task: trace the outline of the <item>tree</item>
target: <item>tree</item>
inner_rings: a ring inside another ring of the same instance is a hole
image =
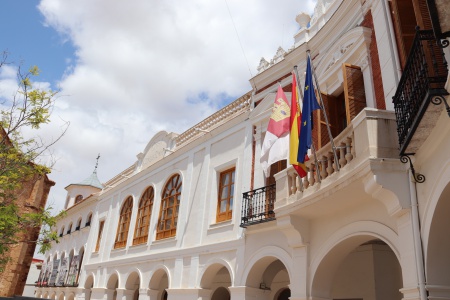
[[[62,137],[67,129],[68,123],[64,126],[60,136],[50,142],[45,142],[35,132],[44,124],[49,123],[51,114],[57,93],[49,89],[45,89],[33,86],[33,79],[39,75],[39,70],[35,65],[25,72],[18,65],[17,70],[17,91],[10,99],[0,99],[0,232],[0,272],[2,272],[10,259],[10,248],[19,243],[34,243],[40,247],[40,253],[45,253],[51,246],[51,241],[58,241],[58,235],[52,229],[61,214],[53,216],[50,208],[36,207],[25,212],[17,205],[18,196],[25,185],[40,179],[50,173],[52,164],[36,163],[43,154],[48,152],[50,147]],[[3,52],[0,62],[0,70],[10,64],[7,60],[7,53]],[[41,227],[41,234],[30,239],[29,232],[37,229]]]

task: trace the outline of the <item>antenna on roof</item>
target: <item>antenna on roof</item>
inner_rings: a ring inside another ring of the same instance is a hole
[[[92,173],[96,173],[98,167],[98,163],[100,156],[100,155],[99,153],[96,159],[96,164],[95,165],[94,172]]]

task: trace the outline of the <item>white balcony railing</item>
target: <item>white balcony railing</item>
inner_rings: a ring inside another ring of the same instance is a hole
[[[317,161],[316,163],[312,154],[310,160],[306,162],[308,169],[307,176],[301,179],[291,166],[275,175],[276,183],[276,195],[275,210],[292,202],[317,196],[326,187],[340,188],[336,186],[339,182],[350,180],[358,166],[372,159],[398,159],[398,145],[396,137],[396,127],[395,116],[393,112],[366,108],[356,117],[352,121],[347,128],[334,138],[334,142],[337,152],[337,162],[335,159],[330,143],[316,151]],[[337,170],[336,164],[339,164],[340,170]]]

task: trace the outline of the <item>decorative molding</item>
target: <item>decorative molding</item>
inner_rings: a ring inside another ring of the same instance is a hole
[[[268,67],[269,69],[269,62],[267,62],[263,56],[260,61],[259,66],[257,68],[258,73],[260,73],[267,69]]]
[[[350,43],[342,45],[340,48],[335,51],[330,61],[325,69],[325,71],[329,70],[332,66],[338,62],[347,51],[354,43],[355,42],[350,42]]]
[[[251,102],[251,91],[210,116],[181,134],[174,138],[175,142],[175,150],[183,145],[188,143],[196,138],[205,134],[205,130],[211,132],[215,128],[224,123],[233,117],[245,111],[249,110]]]

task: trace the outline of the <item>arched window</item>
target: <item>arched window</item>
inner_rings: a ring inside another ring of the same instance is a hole
[[[162,195],[160,211],[157,229],[157,234],[156,239],[161,239],[169,237],[175,236],[178,218],[178,212],[181,194],[182,183],[181,180],[180,175],[176,174],[171,177],[164,188]]]
[[[64,235],[64,231],[65,227],[63,226],[60,232],[59,237],[62,237]]]
[[[72,230],[72,223],[70,223],[67,230],[67,234],[70,234]]]
[[[115,241],[114,248],[121,248],[126,246],[128,233],[129,232],[129,228],[131,217],[133,203],[133,199],[130,195],[125,201],[122,207],[120,214],[119,222]]]
[[[83,200],[83,196],[81,195],[77,195],[75,199],[75,204],[76,204],[82,201]]]
[[[133,241],[133,245],[139,244],[146,243],[148,239],[148,235],[150,219],[153,204],[154,196],[154,192],[153,187],[148,187],[145,191],[142,196],[139,204],[139,208],[136,221],[136,225],[134,237]]]
[[[75,231],[76,231],[80,230],[81,226],[82,219],[80,218],[79,218],[76,225]]]
[[[85,225],[85,227],[90,226],[92,218],[92,213],[90,213],[87,218]]]

